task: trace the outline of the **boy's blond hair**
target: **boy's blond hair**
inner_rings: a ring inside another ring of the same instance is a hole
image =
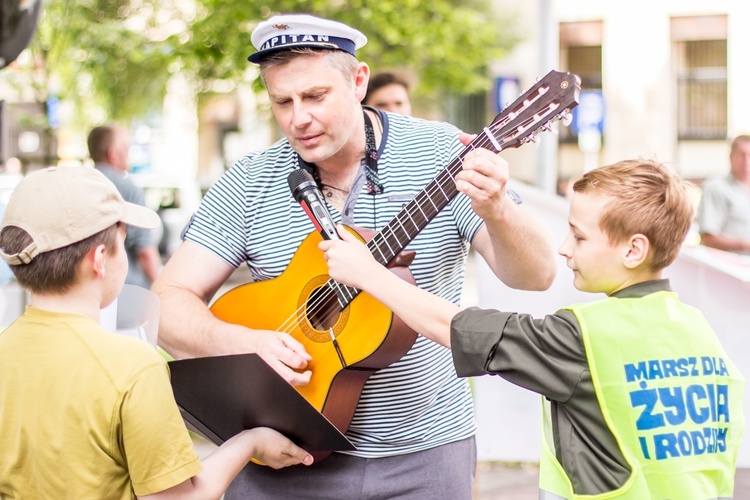
[[[607,204],[600,215],[600,227],[612,243],[623,242],[635,234],[642,234],[648,238],[651,247],[649,265],[654,272],[665,268],[675,260],[693,219],[694,209],[689,197],[685,181],[665,165],[648,160],[627,160],[598,168],[588,172],[572,186],[574,193],[611,196],[612,200]]]

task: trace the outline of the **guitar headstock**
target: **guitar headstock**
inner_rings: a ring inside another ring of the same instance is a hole
[[[580,79],[574,74],[552,70],[499,113],[490,125],[484,129],[484,133],[497,151],[518,147],[523,144],[535,141],[538,134],[543,131],[549,131],[553,122],[559,120],[566,120],[569,116],[569,111],[578,105],[580,86]]]

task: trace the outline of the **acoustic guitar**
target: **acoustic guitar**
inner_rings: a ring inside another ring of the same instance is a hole
[[[277,278],[238,286],[220,297],[210,309],[218,319],[250,328],[287,332],[302,343],[313,359],[307,364],[312,373],[309,384],[294,388],[342,432],[347,432],[364,384],[374,372],[398,360],[412,347],[417,335],[388,309],[369,295],[336,282],[327,276],[327,264],[317,246],[323,237],[314,230],[302,242],[284,272]],[[408,266],[414,256],[402,251],[458,193],[454,176],[461,170],[464,154],[476,148],[484,148],[496,152],[535,141],[539,132],[551,130],[553,121],[569,118],[569,110],[577,105],[580,86],[579,78],[573,74],[551,71],[506,108],[445,168],[425,187],[382,229],[367,239],[367,246],[375,258],[403,279],[413,282]],[[324,458],[325,454],[315,456],[317,460]]]

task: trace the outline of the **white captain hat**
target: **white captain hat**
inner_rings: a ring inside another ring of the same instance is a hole
[[[340,50],[355,56],[355,51],[365,45],[367,41],[366,36],[359,31],[339,22],[321,18],[306,14],[275,15],[259,24],[251,35],[251,41],[257,51],[248,57],[249,61],[257,64],[268,54],[282,50],[300,47],[307,47]]]

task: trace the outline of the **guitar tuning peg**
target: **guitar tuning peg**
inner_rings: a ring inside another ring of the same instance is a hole
[[[532,143],[537,144],[538,142],[538,138],[536,133],[533,134],[528,136],[522,139],[521,142],[524,144]]]
[[[564,126],[569,126],[572,122],[573,117],[571,113],[570,113],[566,110],[563,114],[562,112],[561,120]]]
[[[557,130],[552,127],[552,122],[548,122],[546,123],[540,127],[540,132],[549,133],[553,135],[558,135],[558,134]]]

